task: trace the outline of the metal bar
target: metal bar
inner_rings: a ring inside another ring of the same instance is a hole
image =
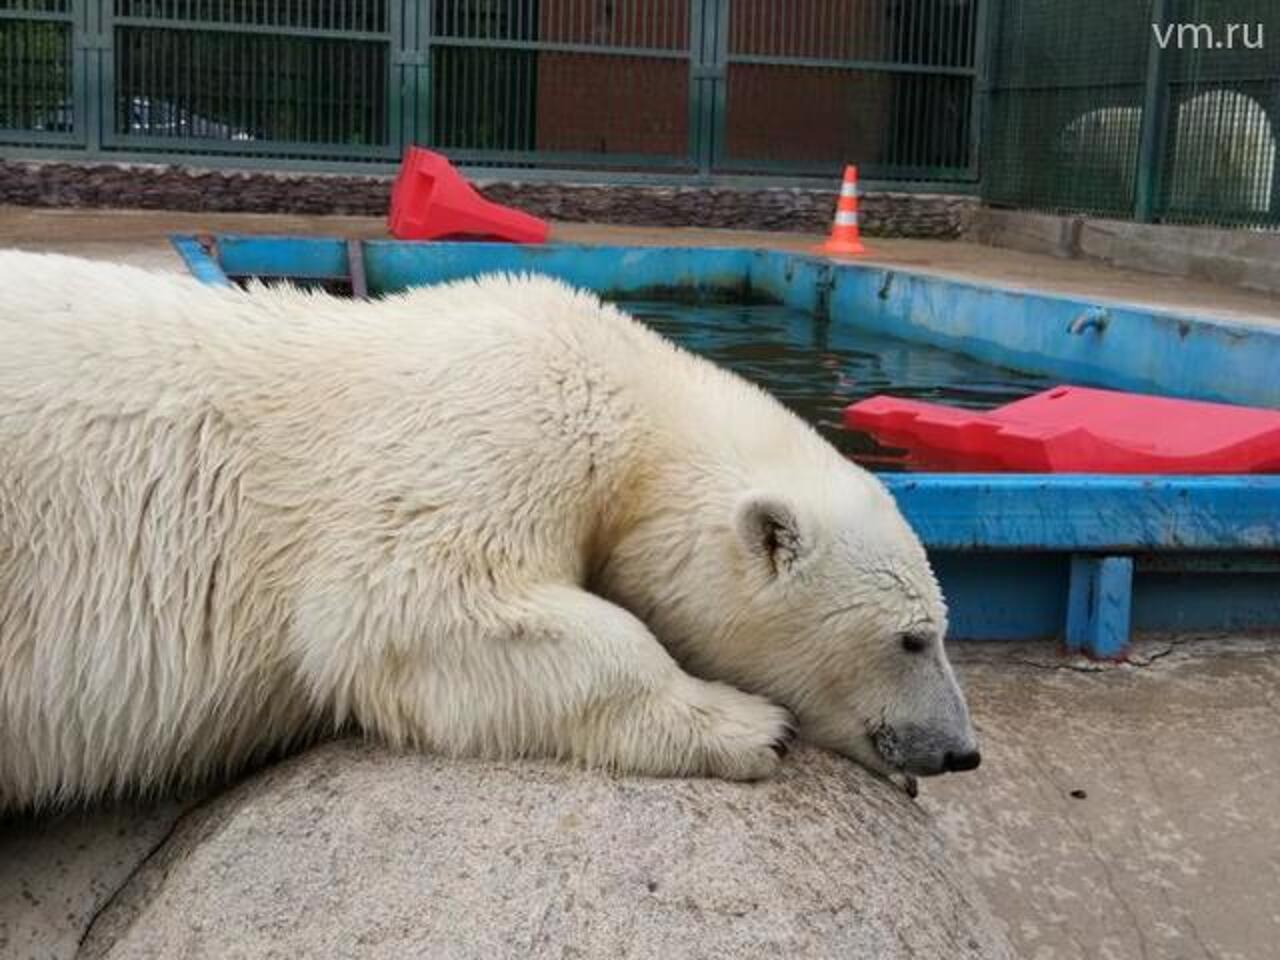
[[[22,22],[41,22],[74,23],[76,17],[74,11],[70,10],[63,12],[49,12],[45,11],[0,9],[0,21],[7,20]]]
[[[186,235],[175,235],[170,237],[171,243],[186,265],[191,274],[207,285],[229,287],[233,285],[219,265],[216,252],[216,246],[208,248],[201,243],[198,237]]]
[[[432,91],[438,110],[435,116],[431,134],[433,144],[439,147],[451,145],[452,140],[451,132],[457,128],[462,106],[460,102],[460,88],[462,77],[461,65],[457,57],[448,55],[448,51],[442,50],[438,38],[432,47],[439,53],[439,62],[442,67],[440,80],[432,86]]]
[[[399,156],[393,144],[350,144],[335,140],[300,141],[272,140],[236,140],[202,137],[175,137],[159,135],[125,133],[112,137],[112,144],[140,152],[154,152],[176,157],[195,157],[201,154],[208,154],[211,161],[218,155],[242,158],[276,156],[303,159],[310,157],[327,157],[340,158],[348,154],[352,154],[372,159]],[[338,127],[333,116],[325,116],[322,132],[331,136]],[[332,115],[336,99],[329,96],[327,113]],[[117,152],[112,150],[108,156],[115,157]]]
[[[972,188],[976,176],[970,167],[950,167],[913,165],[901,160],[890,163],[868,163],[859,165],[860,181],[869,193],[875,190],[874,182],[880,182],[893,189],[900,189],[895,184],[900,181],[904,182],[933,183],[935,191],[945,185],[950,189]],[[798,161],[756,160],[740,158],[725,158],[717,165],[717,171],[744,174],[785,174],[798,175],[806,173],[815,177],[825,177],[829,188],[833,171],[837,176],[843,168],[843,161],[833,159],[826,161]]]
[[[45,145],[52,147],[65,146],[69,147],[74,146],[84,147],[83,136],[77,129],[84,124],[77,114],[76,129],[70,132],[58,131],[41,131],[11,128],[7,129],[0,129],[0,143],[25,146],[39,147]],[[78,153],[74,155],[83,160],[82,154]]]
[[[996,0],[977,0],[976,22],[972,34],[973,39],[968,58],[973,64],[975,74],[971,96],[968,147],[968,168],[975,178],[982,176],[986,167],[981,154],[989,139],[989,130],[992,86],[991,67],[994,39],[999,18],[991,16],[991,9]]]
[[[1140,573],[1251,574],[1280,574],[1280,553],[1244,553],[1221,552],[1200,554],[1174,553],[1153,553],[1139,554],[1134,557],[1135,572]]]
[[[219,265],[225,274],[232,277],[258,277],[270,279],[288,279],[349,281],[351,277],[347,245],[343,240],[328,238],[242,236],[222,236],[218,238]]]
[[[1050,93],[1054,92],[1077,93],[1109,91],[1125,91],[1133,87],[1132,83],[1122,80],[1112,82],[1058,83],[1053,82],[1012,84],[1001,81],[997,88],[1000,93]],[[1266,83],[1272,80],[1264,78]]]
[[[71,6],[69,11],[75,18],[68,26],[70,46],[70,56],[67,65],[70,69],[70,98],[72,113],[71,130],[60,136],[87,148],[90,142],[88,116],[89,78],[89,66],[93,59],[83,43],[84,36],[88,32],[87,11],[83,2]],[[64,93],[68,92],[64,83]]]
[[[541,52],[587,54],[595,56],[625,57],[629,56],[656,59],[682,60],[690,57],[687,50],[670,50],[658,47],[606,47],[593,44],[571,42],[490,40],[479,38],[450,36],[436,38],[435,43],[439,47],[462,48],[474,48],[488,50],[519,50]]]
[[[225,23],[208,21],[168,19],[163,20],[144,17],[121,17],[114,20],[117,26],[144,28],[151,30],[174,30],[212,33],[284,35],[298,37],[335,39],[346,41],[373,41],[384,42],[391,38],[389,31],[350,31],[339,28],[316,28],[285,27],[262,23]]]
[[[457,141],[460,146],[482,148],[481,144],[477,143],[478,119],[478,108],[480,103],[477,93],[479,73],[479,57],[472,55],[465,58],[465,78],[460,99],[465,106],[463,118],[463,129],[466,134]],[[474,19],[469,26],[469,32],[474,35],[476,27]]]
[[[415,72],[415,84],[416,98],[421,104],[415,119],[414,131],[422,142],[430,142],[434,134],[433,119],[436,111],[435,92],[435,76],[438,68],[435,53],[435,36],[434,3],[425,5],[408,0],[417,11],[415,49],[421,53],[422,67]]]
[[[353,296],[358,299],[367,299],[369,295],[365,269],[363,245],[362,240],[352,239],[346,243],[348,268]]]
[[[1280,477],[1255,476],[1189,477],[1170,476],[904,474],[882,478],[928,547],[949,550],[1053,550],[1127,553],[1151,550],[1188,551],[1220,550],[1273,551],[1280,548]]]
[[[707,150],[708,170],[713,169],[722,161],[726,153],[727,104],[727,65],[731,8],[731,0],[716,0],[712,19],[713,31],[710,66],[711,72],[706,81],[711,93],[711,121],[709,125],[710,143]]]
[[[82,96],[85,111],[82,115],[84,143],[87,150],[96,151],[106,143],[114,131],[115,93],[115,70],[113,9],[110,0],[83,3],[85,29],[95,36],[103,38],[92,50],[85,51],[84,64],[84,90]]]
[[[688,143],[687,154],[688,162],[694,165],[704,175],[710,171],[710,161],[705,144],[708,139],[703,128],[706,95],[701,78],[704,60],[706,5],[712,0],[688,0],[690,21],[688,59]]]
[[[1148,56],[1138,150],[1135,162],[1134,218],[1140,222],[1151,222],[1155,210],[1164,160],[1163,150],[1168,100],[1167,74],[1168,64],[1166,53],[1154,35],[1148,44]],[[1170,0],[1153,0],[1152,23],[1163,29],[1170,23]]]
[[[783,66],[810,68],[853,70],[871,72],[970,77],[975,76],[975,68],[969,67],[935,66],[900,62],[852,59],[813,59],[804,57],[733,54],[726,59],[728,64],[741,64]]]

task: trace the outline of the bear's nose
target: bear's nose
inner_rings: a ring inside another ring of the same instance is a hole
[[[974,750],[968,752],[956,753],[948,751],[944,756],[943,765],[945,771],[952,772],[959,772],[972,770],[978,767],[981,761],[980,751]]]

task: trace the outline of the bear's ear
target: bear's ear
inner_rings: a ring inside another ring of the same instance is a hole
[[[775,575],[789,573],[804,553],[805,545],[796,513],[784,499],[772,494],[752,492],[743,497],[735,507],[734,528],[750,551],[764,560]]]

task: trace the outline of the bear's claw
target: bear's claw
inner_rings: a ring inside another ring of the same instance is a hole
[[[795,741],[797,736],[797,727],[794,721],[789,721],[784,727],[783,733],[770,744],[771,747],[780,759],[787,756],[792,745]]]
[[[696,688],[698,701],[694,711],[705,764],[699,772],[734,780],[747,781],[764,779],[773,776],[795,736],[797,724],[788,710],[762,697],[742,691],[722,683],[699,683]]]

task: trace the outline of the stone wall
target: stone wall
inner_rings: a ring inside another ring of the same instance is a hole
[[[392,177],[211,169],[172,166],[18,161],[0,161],[0,205],[90,207],[300,214],[385,215]],[[648,226],[686,226],[787,231],[825,232],[831,224],[837,190],[726,187],[718,186],[595,185],[566,182],[480,181],[476,184],[486,197],[552,220]],[[972,197],[938,194],[874,192],[862,199],[863,230],[868,235],[951,239],[965,231],[978,202]]]

